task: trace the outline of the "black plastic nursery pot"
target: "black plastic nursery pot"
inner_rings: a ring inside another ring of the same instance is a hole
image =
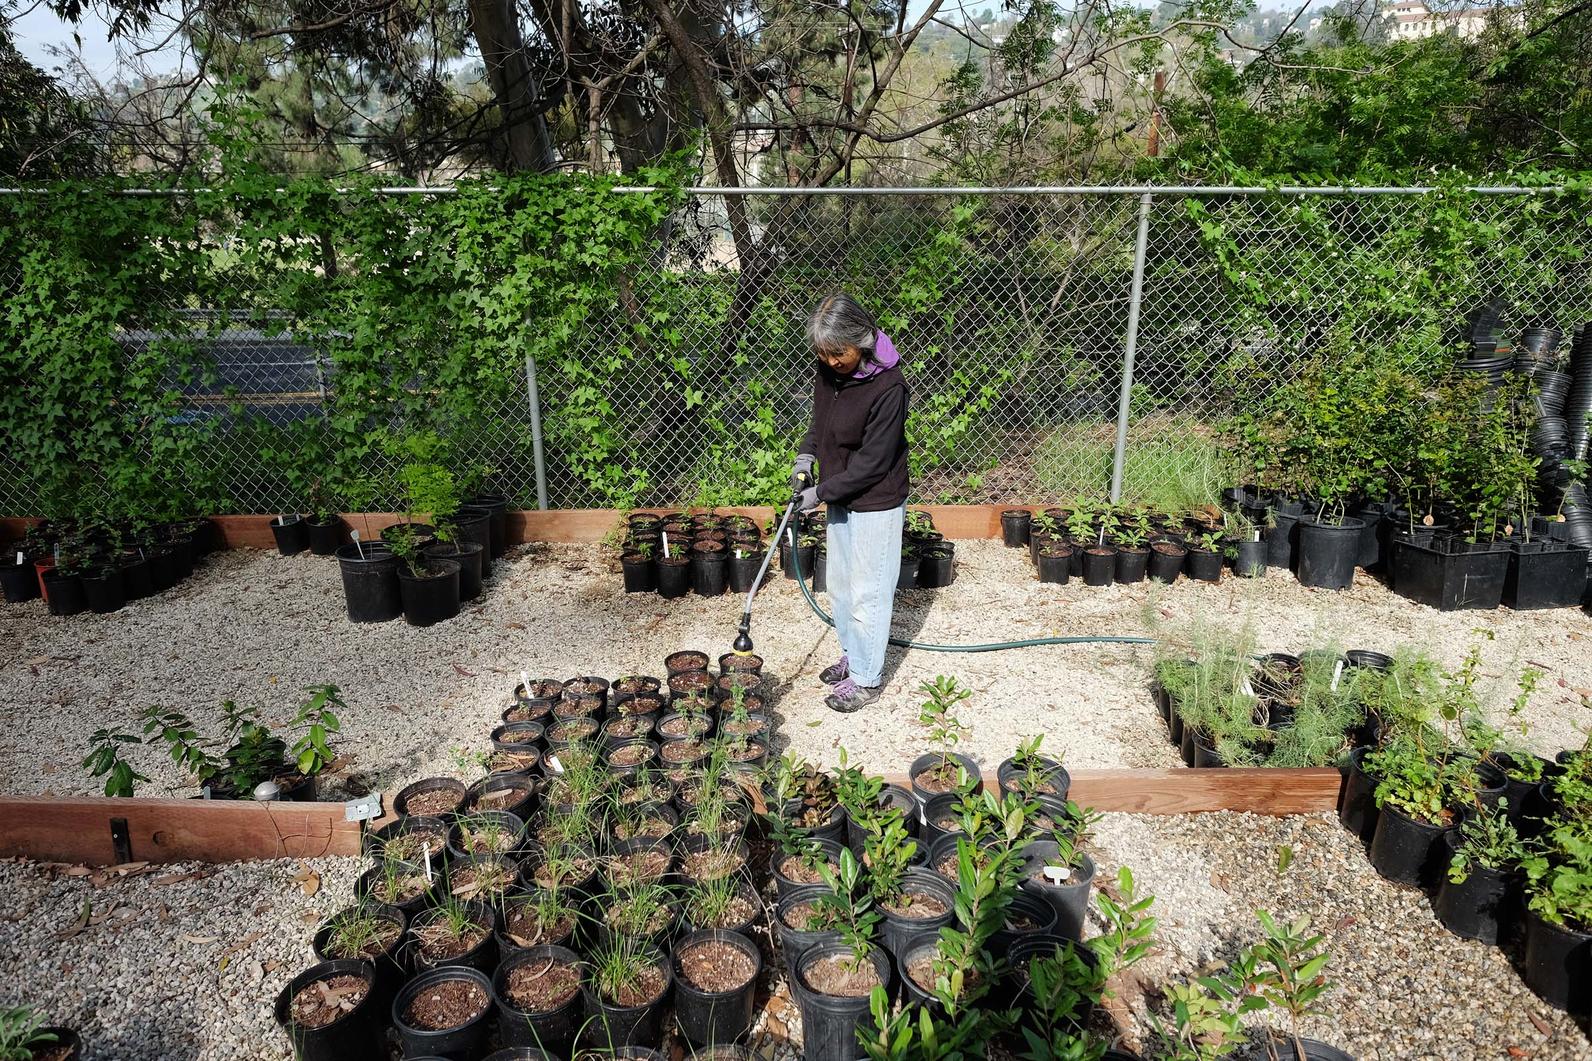
[[[1361,505],[1352,512],[1352,516],[1361,521],[1362,526],[1358,538],[1358,546],[1356,554],[1356,565],[1368,571],[1377,569],[1381,566],[1383,537],[1380,526],[1385,517],[1387,506],[1380,503]]]
[[[660,597],[667,599],[675,599],[686,596],[691,587],[691,571],[689,558],[683,557],[664,557],[657,562],[656,571],[657,591]]]
[[[59,1026],[46,1026],[38,1029],[40,1034],[53,1036],[50,1046],[60,1061],[82,1061],[82,1042],[80,1034],[76,1030]]]
[[[1000,516],[1003,544],[1009,548],[1020,548],[1028,545],[1031,530],[1032,512],[1025,509],[1004,510]]]
[[[1369,853],[1371,864],[1383,877],[1394,882],[1428,889],[1435,886],[1446,865],[1440,857],[1445,849],[1442,843],[1444,834],[1455,829],[1454,825],[1435,825],[1416,821],[1393,806],[1382,806],[1379,811]]]
[[[774,934],[787,969],[793,969],[805,953],[817,945],[839,941],[839,933],[829,929],[810,930],[802,927],[793,927],[787,919],[789,913],[804,904],[816,902],[820,897],[829,893],[829,889],[823,884],[794,887],[779,894],[772,918]]]
[[[9,562],[0,568],[0,590],[6,602],[14,604],[25,603],[37,598],[39,594],[38,575],[33,565],[24,559],[24,563]]]
[[[1592,1000],[1587,988],[1592,979],[1592,934],[1548,922],[1527,907],[1524,917],[1524,951],[1521,972],[1524,983],[1545,1002],[1558,1009],[1585,1017]]]
[[[727,562],[729,584],[731,592],[741,594],[750,591],[766,552],[761,546],[751,549],[744,547],[737,549],[732,548],[732,554]]]
[[[1213,583],[1220,582],[1223,566],[1223,557],[1220,551],[1197,549],[1188,549],[1185,561],[1185,571],[1191,579]]]
[[[944,541],[925,545],[921,553],[917,578],[917,585],[921,588],[935,589],[950,586],[954,580],[955,568],[953,543]]]
[[[334,555],[342,543],[344,524],[340,516],[335,515],[323,523],[308,519],[303,520],[306,527],[307,543],[312,554],[324,556]]]
[[[493,1010],[492,980],[478,970],[458,967],[443,967],[421,973],[409,981],[393,1000],[391,1022],[402,1043],[405,1057],[475,1057],[484,1051],[488,1041]],[[470,1004],[480,1003],[479,1012],[461,1024],[450,1028],[431,1028],[412,1025],[407,1018],[410,1004],[423,995],[440,991],[459,996]]]
[[[827,592],[827,551],[823,548],[819,548],[815,554],[811,576],[811,589],[814,593]]]
[[[803,577],[810,575],[816,551],[816,544],[798,545],[795,559],[800,568]],[[780,566],[786,577],[793,580],[797,578],[796,571],[792,564],[790,554],[790,545],[788,540],[782,540],[779,545],[779,554]]]
[[[79,614],[88,608],[82,578],[76,574],[68,574],[52,567],[44,572],[42,578],[44,593],[50,614],[63,617]]]
[[[1070,579],[1073,549],[1069,546],[1059,545],[1047,545],[1040,548],[1036,563],[1039,581],[1043,583],[1065,585]]]
[[[1511,557],[1506,546],[1467,543],[1435,538],[1422,542],[1423,536],[1400,535],[1394,538],[1392,557],[1392,580],[1394,590],[1402,596],[1442,611],[1474,609],[1488,610],[1499,607]]]
[[[1272,525],[1266,537],[1268,566],[1284,570],[1293,569],[1298,538],[1300,513],[1298,504],[1286,504],[1274,509],[1271,516]]]
[[[1152,544],[1147,569],[1148,576],[1151,580],[1169,584],[1176,581],[1184,566],[1187,550],[1182,546],[1172,542],[1157,542]]]
[[[429,559],[451,561],[459,565],[459,599],[461,603],[477,599],[482,592],[483,580],[482,564],[486,556],[486,547],[477,542],[467,541],[462,539],[452,542],[438,541],[424,547],[421,554]]]
[[[1038,777],[1031,791],[1027,777],[1028,771],[1018,764],[1015,757],[1004,760],[997,766],[997,780],[1002,792],[1025,792],[1030,796],[1046,795],[1065,802],[1070,786],[1070,773],[1060,762],[1043,756],[1035,756],[1037,761],[1034,771]]]
[[[662,975],[663,985],[655,997],[632,1005],[613,1004],[602,997],[594,985],[588,981],[583,987],[587,1020],[581,1037],[583,1041],[600,1048],[628,1046],[644,1046],[660,1041],[666,1004],[672,987],[670,962],[660,955],[654,955],[653,965]]]
[[[1459,844],[1458,829],[1443,835],[1438,857],[1443,873],[1433,904],[1434,912],[1443,925],[1456,935],[1490,944],[1497,944],[1503,936],[1513,901],[1513,873],[1472,865],[1465,880],[1456,884],[1448,877],[1447,868]]]
[[[1336,522],[1301,517],[1298,524],[1297,578],[1301,584],[1317,588],[1344,589],[1351,585],[1359,553],[1360,532],[1363,528],[1362,522],[1352,517],[1344,517]]]
[[[917,588],[918,584],[918,575],[921,559],[916,552],[903,549],[900,559],[900,564],[896,587],[899,591]]]
[[[1082,555],[1082,575],[1086,585],[1092,587],[1101,587],[1111,585],[1115,579],[1117,559],[1117,549],[1109,546],[1091,546],[1084,549]]]
[[[107,614],[118,610],[125,605],[126,599],[122,575],[119,568],[109,567],[84,574],[81,579],[85,600],[90,610],[100,614]]]
[[[913,938],[924,932],[935,932],[953,920],[956,889],[946,878],[928,868],[914,867],[907,870],[903,878],[903,891],[909,901],[893,909],[877,899],[874,904],[882,916],[881,941],[886,950],[899,962],[904,957],[905,947]]]
[[[405,621],[413,626],[424,627],[456,617],[460,608],[460,584],[461,564],[452,560],[428,560],[421,575],[415,575],[401,564],[397,573]]]
[[[690,1042],[701,1045],[736,1042],[750,1029],[755,1016],[755,998],[758,978],[762,969],[761,953],[756,944],[738,933],[713,929],[693,932],[675,941],[672,948],[673,976],[675,984],[675,1014],[681,1030]],[[743,983],[720,989],[704,989],[692,981],[690,959],[694,948],[728,948],[740,954],[749,973]]]
[[[1501,595],[1502,604],[1518,610],[1544,609],[1580,606],[1586,589],[1588,549],[1573,544],[1539,540],[1528,544],[1515,543],[1510,547],[1508,567]]]
[[[721,596],[728,590],[728,570],[726,553],[721,549],[712,551],[693,551],[690,562],[690,579],[693,592],[701,596]]]
[[[989,946],[990,953],[997,955],[1007,953],[1008,949],[1023,939],[1040,938],[1057,935],[1057,910],[1042,897],[1026,892],[1020,892],[1013,895],[1006,912],[1005,920],[992,936]],[[908,962],[912,947],[908,946]]]
[[[296,1057],[303,1061],[343,1061],[347,1058],[374,1061],[379,1055],[375,1025],[379,1017],[372,1002],[375,985],[375,971],[370,963],[357,960],[320,962],[293,978],[279,994],[275,1003],[275,1018],[292,1042]],[[342,976],[356,977],[365,981],[366,990],[349,1012],[321,1027],[309,1027],[292,1020],[290,1010],[293,999],[301,990],[318,982]]]
[[[518,949],[507,953],[492,977],[492,995],[498,1014],[499,1035],[505,1046],[550,1049],[560,1054],[567,1054],[581,1026],[584,1006],[581,988],[581,960],[578,954],[562,946],[544,945]],[[510,998],[510,992],[523,977],[514,974],[523,969],[537,981],[539,1002],[531,1006],[522,1005]],[[543,980],[550,976],[554,980],[541,987]]]
[[[1118,584],[1135,584],[1143,581],[1147,576],[1150,554],[1148,547],[1137,547],[1119,548],[1116,556],[1115,579]]]
[[[509,499],[506,495],[486,493],[474,496],[466,501],[466,507],[486,511],[489,516],[489,528],[491,557],[495,560],[506,554],[508,544],[509,519],[508,515]]]
[[[455,517],[454,523],[456,540],[461,544],[471,542],[478,544],[481,548],[481,577],[491,576],[493,559],[491,522],[493,516],[490,510],[469,505],[461,506]]]
[[[1373,795],[1378,781],[1364,771],[1364,757],[1373,750],[1368,745],[1352,749],[1345,764],[1345,778],[1339,810],[1339,819],[1344,828],[1368,845],[1373,837],[1379,812]]]
[[[361,960],[371,963],[374,971],[372,1003],[375,1007],[371,1016],[384,1015],[397,991],[401,987],[406,971],[403,949],[409,916],[397,907],[380,904],[375,904],[363,910],[359,907],[350,907],[321,923],[312,939],[312,948],[317,959],[324,961]],[[364,912],[373,913],[396,927],[399,931],[390,944],[378,955],[367,955],[358,960],[335,957],[327,951],[335,922],[343,914],[359,914]]]
[[[119,564],[122,575],[124,592],[126,601],[131,602],[152,596],[154,592],[153,575],[153,563],[145,554],[136,551],[124,555]]]
[[[657,576],[655,564],[651,558],[638,552],[626,552],[621,557],[624,589],[626,593],[635,593],[654,592],[657,588]]]
[[[840,943],[824,943],[809,949],[792,967],[790,982],[802,1019],[804,1061],[854,1061],[859,1051],[857,1035],[859,1029],[871,1027],[869,991],[858,995],[843,995],[826,993],[814,987],[809,978],[820,963],[850,962],[852,954],[850,947]],[[889,992],[893,978],[890,957],[875,948],[868,955],[878,984]]]
[[[402,598],[398,574],[399,559],[380,543],[352,543],[341,547],[336,552],[342,579],[348,617],[351,622],[361,623],[390,621],[402,614]]]
[[[1268,564],[1268,544],[1262,540],[1235,542],[1232,561],[1232,570],[1237,577],[1251,578],[1264,577]]]
[[[309,546],[309,524],[303,517],[294,515],[284,524],[282,516],[273,517],[269,523],[280,555],[291,556],[305,551]]]
[[[1053,840],[1035,840],[1024,851],[1024,878],[1020,885],[1021,892],[1043,901],[1056,913],[1055,933],[1068,939],[1080,941],[1096,868],[1091,858],[1083,853],[1075,854],[1074,865],[1059,866],[1059,848]],[[1050,866],[1067,870],[1064,879],[1055,881],[1043,871]]]
[[[909,770],[912,793],[920,805],[935,796],[951,790],[955,787],[955,779],[943,776],[920,783],[920,778],[934,768],[944,766],[940,753],[927,753],[913,760]],[[975,789],[982,783],[981,770],[977,763],[967,756],[957,753],[950,753],[950,767],[960,766]],[[914,816],[909,810],[909,816]]]

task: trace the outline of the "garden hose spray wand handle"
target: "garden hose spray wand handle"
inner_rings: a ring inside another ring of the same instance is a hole
[[[808,473],[800,472],[793,481],[794,491],[767,550],[757,573],[747,593],[736,637],[732,645],[734,655],[745,656],[752,654],[753,644],[750,633],[752,603],[766,575],[775,550],[782,539],[800,501],[801,490],[810,480]]]

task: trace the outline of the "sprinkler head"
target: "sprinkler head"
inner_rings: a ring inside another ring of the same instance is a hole
[[[732,650],[735,655],[744,656],[752,654],[753,650],[753,643],[750,637],[748,628],[742,626],[732,645]]]

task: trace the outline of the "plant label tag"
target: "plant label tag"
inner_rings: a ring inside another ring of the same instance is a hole
[[[16,564],[19,566],[23,565],[25,561],[24,554],[21,550],[16,553]]]
[[[669,547],[667,531],[661,532],[662,546],[665,557],[669,557]]]
[[[556,755],[549,755],[547,761],[548,763],[557,774],[562,775],[565,771]]]
[[[382,808],[380,792],[376,792],[345,802],[345,821],[352,822],[372,820],[380,817]]]
[[[1344,668],[1344,659],[1339,659],[1336,664],[1331,685],[1331,691],[1337,691]]]
[[[1257,542],[1261,541],[1261,533],[1258,529],[1253,532],[1253,536],[1252,541]]]
[[[1054,885],[1059,885],[1064,883],[1071,877],[1071,868],[1062,866],[1046,865],[1042,871],[1047,881]]]
[[[527,700],[531,698],[530,687],[530,680],[527,671],[521,669],[520,673],[521,681],[521,688],[525,697]]]
[[[433,873],[431,863],[430,847],[429,842],[423,842],[423,858],[426,878],[428,885],[433,883]]]
[[[1254,688],[1248,676],[1245,676],[1242,681],[1240,689],[1244,695],[1252,697],[1256,695]]]

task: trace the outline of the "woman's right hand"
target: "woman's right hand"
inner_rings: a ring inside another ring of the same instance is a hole
[[[797,456],[793,464],[791,480],[791,487],[794,492],[812,484],[812,473],[815,457],[810,454],[802,453]]]

